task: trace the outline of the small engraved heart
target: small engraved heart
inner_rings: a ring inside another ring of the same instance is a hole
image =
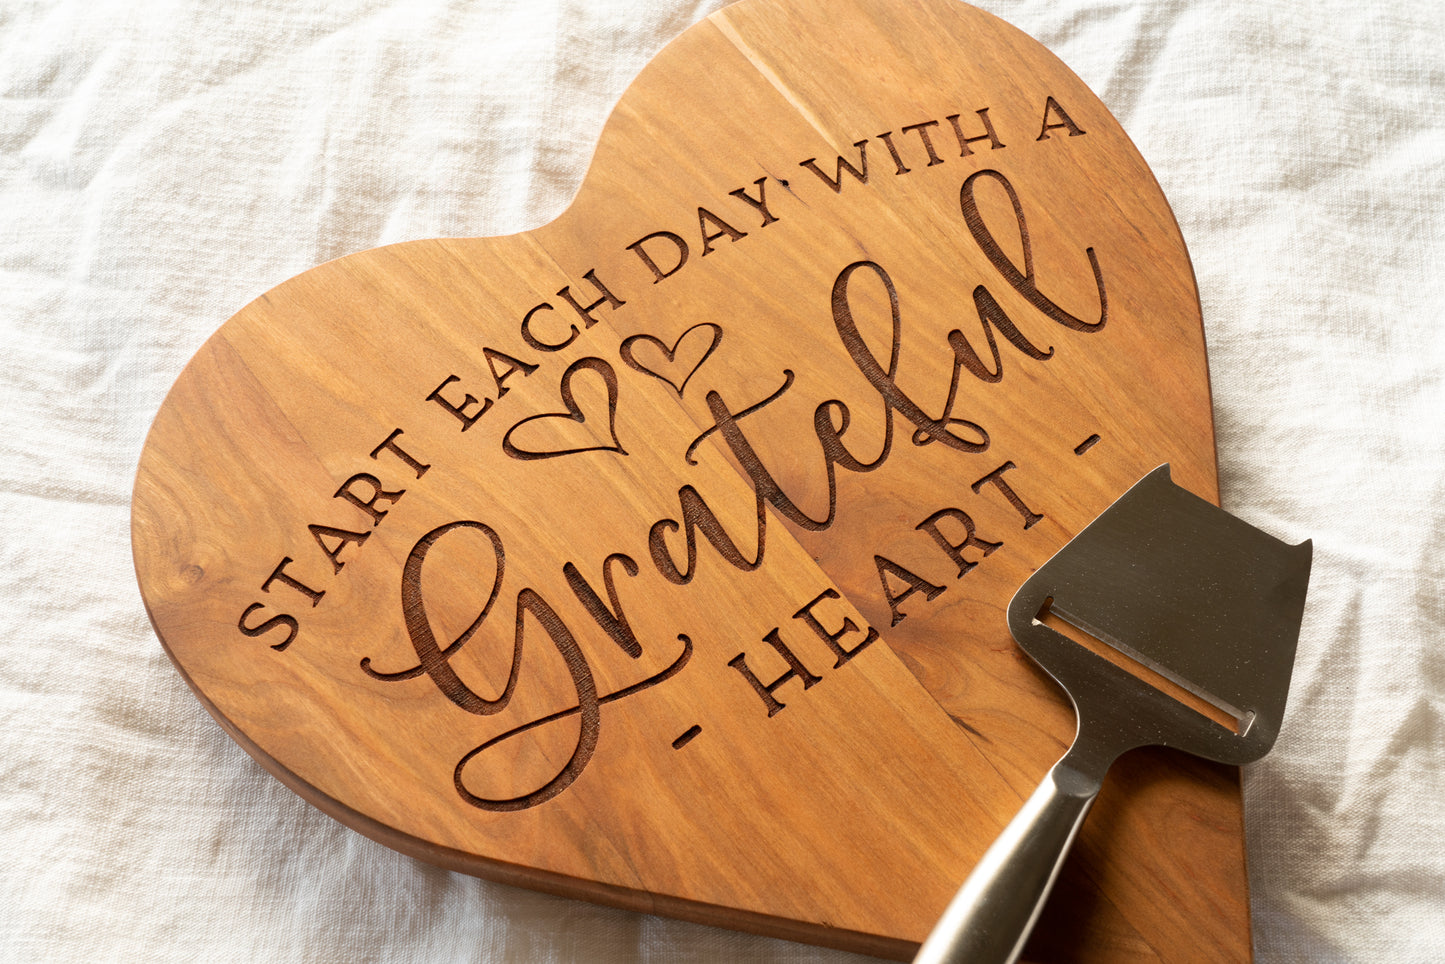
[[[628,454],[621,445],[616,433],[615,421],[618,397],[618,383],[615,371],[605,360],[595,357],[588,357],[577,360],[564,371],[560,383],[560,397],[567,410],[560,412],[543,413],[523,419],[512,426],[503,438],[503,450],[508,456],[521,460],[535,460],[596,451],[615,452],[622,455]],[[583,371],[591,371],[604,381],[607,391],[607,414],[612,445],[584,445],[550,450],[521,448],[513,444],[512,436],[528,424],[549,420],[562,419],[582,424],[588,422],[588,416],[576,401],[572,388],[573,379]]]
[[[707,322],[697,324],[683,332],[670,349],[660,339],[646,334],[636,334],[625,339],[620,346],[620,354],[624,362],[637,371],[656,377],[669,385],[681,396],[688,382],[716,348],[722,338],[722,328],[716,324]],[[689,342],[688,350],[682,352],[684,360],[696,354],[704,341],[708,345],[678,384],[663,372],[672,369],[681,369],[686,362],[679,363],[677,357],[684,342]],[[662,356],[662,361],[651,366],[636,359],[634,346],[639,343],[648,348],[649,355],[653,349]],[[689,338],[694,332],[701,332],[697,337]]]

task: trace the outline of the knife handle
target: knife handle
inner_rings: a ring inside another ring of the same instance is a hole
[[[1036,921],[1074,839],[1100,788],[1101,780],[1074,768],[1067,755],[1047,773],[1040,785],[975,867],[914,959],[913,964],[1011,964],[1016,961]]]

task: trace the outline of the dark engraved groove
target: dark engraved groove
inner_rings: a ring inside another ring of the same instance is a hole
[[[503,450],[510,457],[521,460],[537,460],[594,451],[604,451],[627,455],[616,434],[616,414],[618,398],[618,383],[615,371],[605,360],[595,357],[586,357],[573,362],[563,373],[560,384],[560,396],[566,411],[539,414],[523,419],[512,426],[503,437]],[[603,379],[608,392],[608,427],[613,445],[586,445],[557,450],[531,450],[518,447],[512,441],[513,434],[529,423],[552,419],[566,419],[580,424],[587,422],[587,416],[576,403],[572,389],[572,381],[581,371],[592,371]]]
[[[856,167],[842,156],[838,154],[834,178],[829,178],[816,162],[818,158],[810,158],[799,163],[801,166],[811,171],[836,194],[840,194],[843,186],[843,175],[845,171],[850,174],[862,184],[868,184],[868,167],[866,149],[868,141],[866,138],[852,145],[859,150],[859,165]]]
[[[780,388],[762,400],[732,416],[733,421],[739,420],[758,411],[779,398],[792,386],[795,378],[794,372],[790,369],[784,369],[784,382]],[[691,442],[685,453],[685,460],[688,465],[698,465],[694,457],[695,449],[709,437],[720,430],[720,426],[715,423],[700,434]]]
[[[470,751],[459,760],[454,772],[454,783],[458,792],[468,803],[481,809],[496,811],[515,811],[529,808],[554,797],[574,781],[589,760],[597,739],[601,705],[620,700],[667,681],[678,674],[688,663],[693,651],[693,643],[686,634],[678,634],[684,648],[675,660],[660,672],[614,692],[599,696],[593,686],[590,699],[581,694],[578,705],[527,722],[495,736]],[[579,713],[583,714],[582,729],[578,747],[562,771],[547,784],[531,793],[503,800],[493,800],[472,794],[463,784],[463,771],[471,761],[489,749],[518,735]],[[579,764],[577,759],[586,747],[586,753]],[[584,658],[580,665],[586,670]],[[592,680],[588,670],[587,681]]]
[[[583,772],[596,749],[600,731],[600,704],[595,682],[585,656],[563,621],[545,600],[532,589],[527,588],[518,593],[516,612],[516,635],[518,655],[524,635],[524,613],[531,612],[550,637],[566,665],[577,695],[581,722],[576,746],[568,761],[554,777],[537,790],[513,798],[491,799],[472,794],[463,784],[463,772],[466,765],[481,749],[476,749],[463,756],[454,770],[454,788],[466,803],[483,810],[502,812],[513,812],[536,806],[553,798],[568,788]]]
[[[725,441],[746,472],[759,499],[760,513],[763,501],[770,504],[786,519],[809,531],[824,531],[831,525],[836,507],[836,485],[830,485],[829,511],[823,519],[814,519],[793,502],[761,460],[717,391],[709,391],[706,396],[711,414]],[[832,466],[829,462],[829,476],[832,480]]]
[[[996,170],[985,169],[968,176],[960,190],[960,206],[966,223],[975,241],[992,264],[1008,282],[1036,308],[1052,320],[1073,330],[1084,332],[1096,331],[1107,323],[1108,309],[1104,280],[1093,247],[1086,248],[1086,252],[1094,277],[1099,300],[1099,320],[1093,323],[1085,322],[1064,310],[1039,291],[1035,277],[1031,243],[1021,204],[1016,191],[1006,177]],[[980,178],[991,178],[1003,187],[1011,203],[1023,250],[1024,269],[1021,273],[1001,247],[983,220],[975,198],[976,184]]]
[[[248,626],[245,619],[257,610],[265,608],[263,603],[253,602],[241,614],[237,626],[240,632],[249,637],[260,636],[273,629],[285,627],[288,635],[282,642],[271,645],[271,649],[278,652],[284,652],[299,634],[299,622],[295,617],[288,614],[281,614],[265,620],[258,625]]]
[[[965,453],[981,452],[989,446],[989,434],[977,423],[953,418],[932,419],[896,383],[901,333],[901,316],[897,290],[890,276],[882,266],[872,261],[859,261],[846,266],[837,278],[832,291],[832,314],[839,337],[860,372],[883,398],[890,411],[895,409],[916,426],[913,441],[919,446],[928,441],[937,441]],[[853,316],[848,294],[853,274],[865,267],[882,282],[889,298],[892,330],[889,364],[886,370],[880,365],[863,339]],[[979,434],[977,441],[956,436],[947,429],[951,425],[963,426]]]
[[[504,572],[505,555],[499,535],[483,522],[457,521],[435,528],[423,536],[413,547],[403,569],[401,594],[405,625],[419,659],[418,666],[395,672],[384,672],[373,669],[371,657],[364,657],[359,664],[362,671],[374,679],[390,682],[411,679],[428,672],[443,692],[465,709],[463,691],[470,692],[446,663],[475,633],[486,619],[499,594]],[[458,528],[471,528],[482,532],[490,540],[496,559],[496,573],[490,593],[478,616],[461,634],[443,649],[438,648],[426,612],[421,590],[421,570],[430,549],[440,537]],[[515,682],[517,661],[515,652],[512,671],[504,696],[508,695]]]
[[[719,325],[709,322],[703,322],[686,329],[669,349],[660,339],[648,334],[635,334],[622,341],[619,351],[621,359],[633,369],[656,378],[669,385],[681,398],[688,383],[715,350],[720,342],[723,332]],[[699,360],[687,373],[680,384],[673,381],[664,374],[649,367],[636,359],[633,346],[640,342],[655,346],[670,364],[676,361],[677,350],[691,333],[700,329],[711,329],[711,341]]]
[[[672,742],[672,746],[675,750],[679,750],[684,747],[700,734],[701,730],[701,725],[694,725],[678,737]]]
[[[686,585],[694,577],[697,552],[696,534],[699,530],[724,560],[744,572],[755,571],[761,564],[765,553],[766,519],[765,502],[760,495],[756,500],[756,557],[750,561],[744,557],[704,499],[692,485],[685,485],[678,491],[682,522],[671,519],[658,520],[649,531],[649,551],[658,572],[675,585]],[[687,557],[685,570],[678,568],[667,545],[666,533],[683,530]]]
[[[1101,440],[1100,434],[1093,434],[1078,445],[1073,450],[1076,455],[1082,456],[1087,452]]]
[[[978,284],[973,293],[975,308],[993,360],[993,370],[988,368],[961,330],[953,329],[947,334],[947,340],[954,354],[954,361],[947,397],[943,408],[944,418],[948,418],[956,400],[960,381],[961,370],[965,369],[984,383],[996,383],[1002,380],[1004,373],[1003,361],[994,333],[995,327],[1007,341],[1029,358],[1046,361],[1054,356],[1054,348],[1041,349],[1031,343],[1017,328],[985,286]],[[921,446],[933,441],[920,428],[913,435],[913,444]]]
[[[631,557],[621,553],[612,553],[604,559],[602,567],[604,587],[611,605],[610,611],[572,562],[566,562],[563,567],[564,575],[574,594],[583,605],[593,619],[624,652],[635,659],[642,655],[642,648],[633,631],[619,600],[611,566],[616,561],[631,577],[638,574],[638,565]]]

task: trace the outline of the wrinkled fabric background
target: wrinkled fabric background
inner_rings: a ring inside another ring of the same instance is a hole
[[[644,62],[718,0],[257,0],[0,0],[0,840],[0,960],[190,961],[835,962],[862,958],[545,897],[436,870],[382,848],[320,815],[263,772],[212,723],[169,664],[145,619],[130,564],[128,526],[130,485],[147,426],[180,368],[214,329],[254,296],[321,261],[380,244],[421,237],[513,233],[555,218],[578,187],[606,114]],[[1274,754],[1246,771],[1247,823],[1258,958],[1262,962],[1445,961],[1445,603],[1445,113],[1445,16],[1437,2],[983,0],[1067,61],[1117,114],[1157,173],[1193,254],[1209,341],[1224,506],[1288,540],[1315,539],[1315,570],[1286,726]]]

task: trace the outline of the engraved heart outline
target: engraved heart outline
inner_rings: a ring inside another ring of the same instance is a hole
[[[617,376],[612,366],[602,358],[588,356],[573,362],[564,372],[560,381],[560,397],[565,407],[564,411],[542,413],[525,418],[513,425],[503,437],[502,448],[508,456],[521,460],[536,460],[596,451],[614,452],[624,456],[628,455],[616,434],[616,415],[619,392]],[[608,395],[608,428],[613,444],[581,446],[553,451],[524,449],[513,444],[512,436],[527,424],[543,420],[562,418],[581,424],[587,422],[587,416],[576,402],[572,388],[572,380],[583,371],[592,371],[604,380]]]
[[[622,341],[619,351],[622,360],[633,369],[659,379],[670,386],[681,398],[688,383],[716,349],[721,340],[723,333],[721,326],[711,322],[703,322],[692,326],[681,333],[670,349],[662,340],[649,334],[635,334]],[[682,344],[693,332],[703,328],[712,329],[712,338],[709,346],[679,385],[669,378],[638,361],[633,355],[633,346],[640,341],[654,345],[666,358],[668,363],[675,362],[678,350]]]

